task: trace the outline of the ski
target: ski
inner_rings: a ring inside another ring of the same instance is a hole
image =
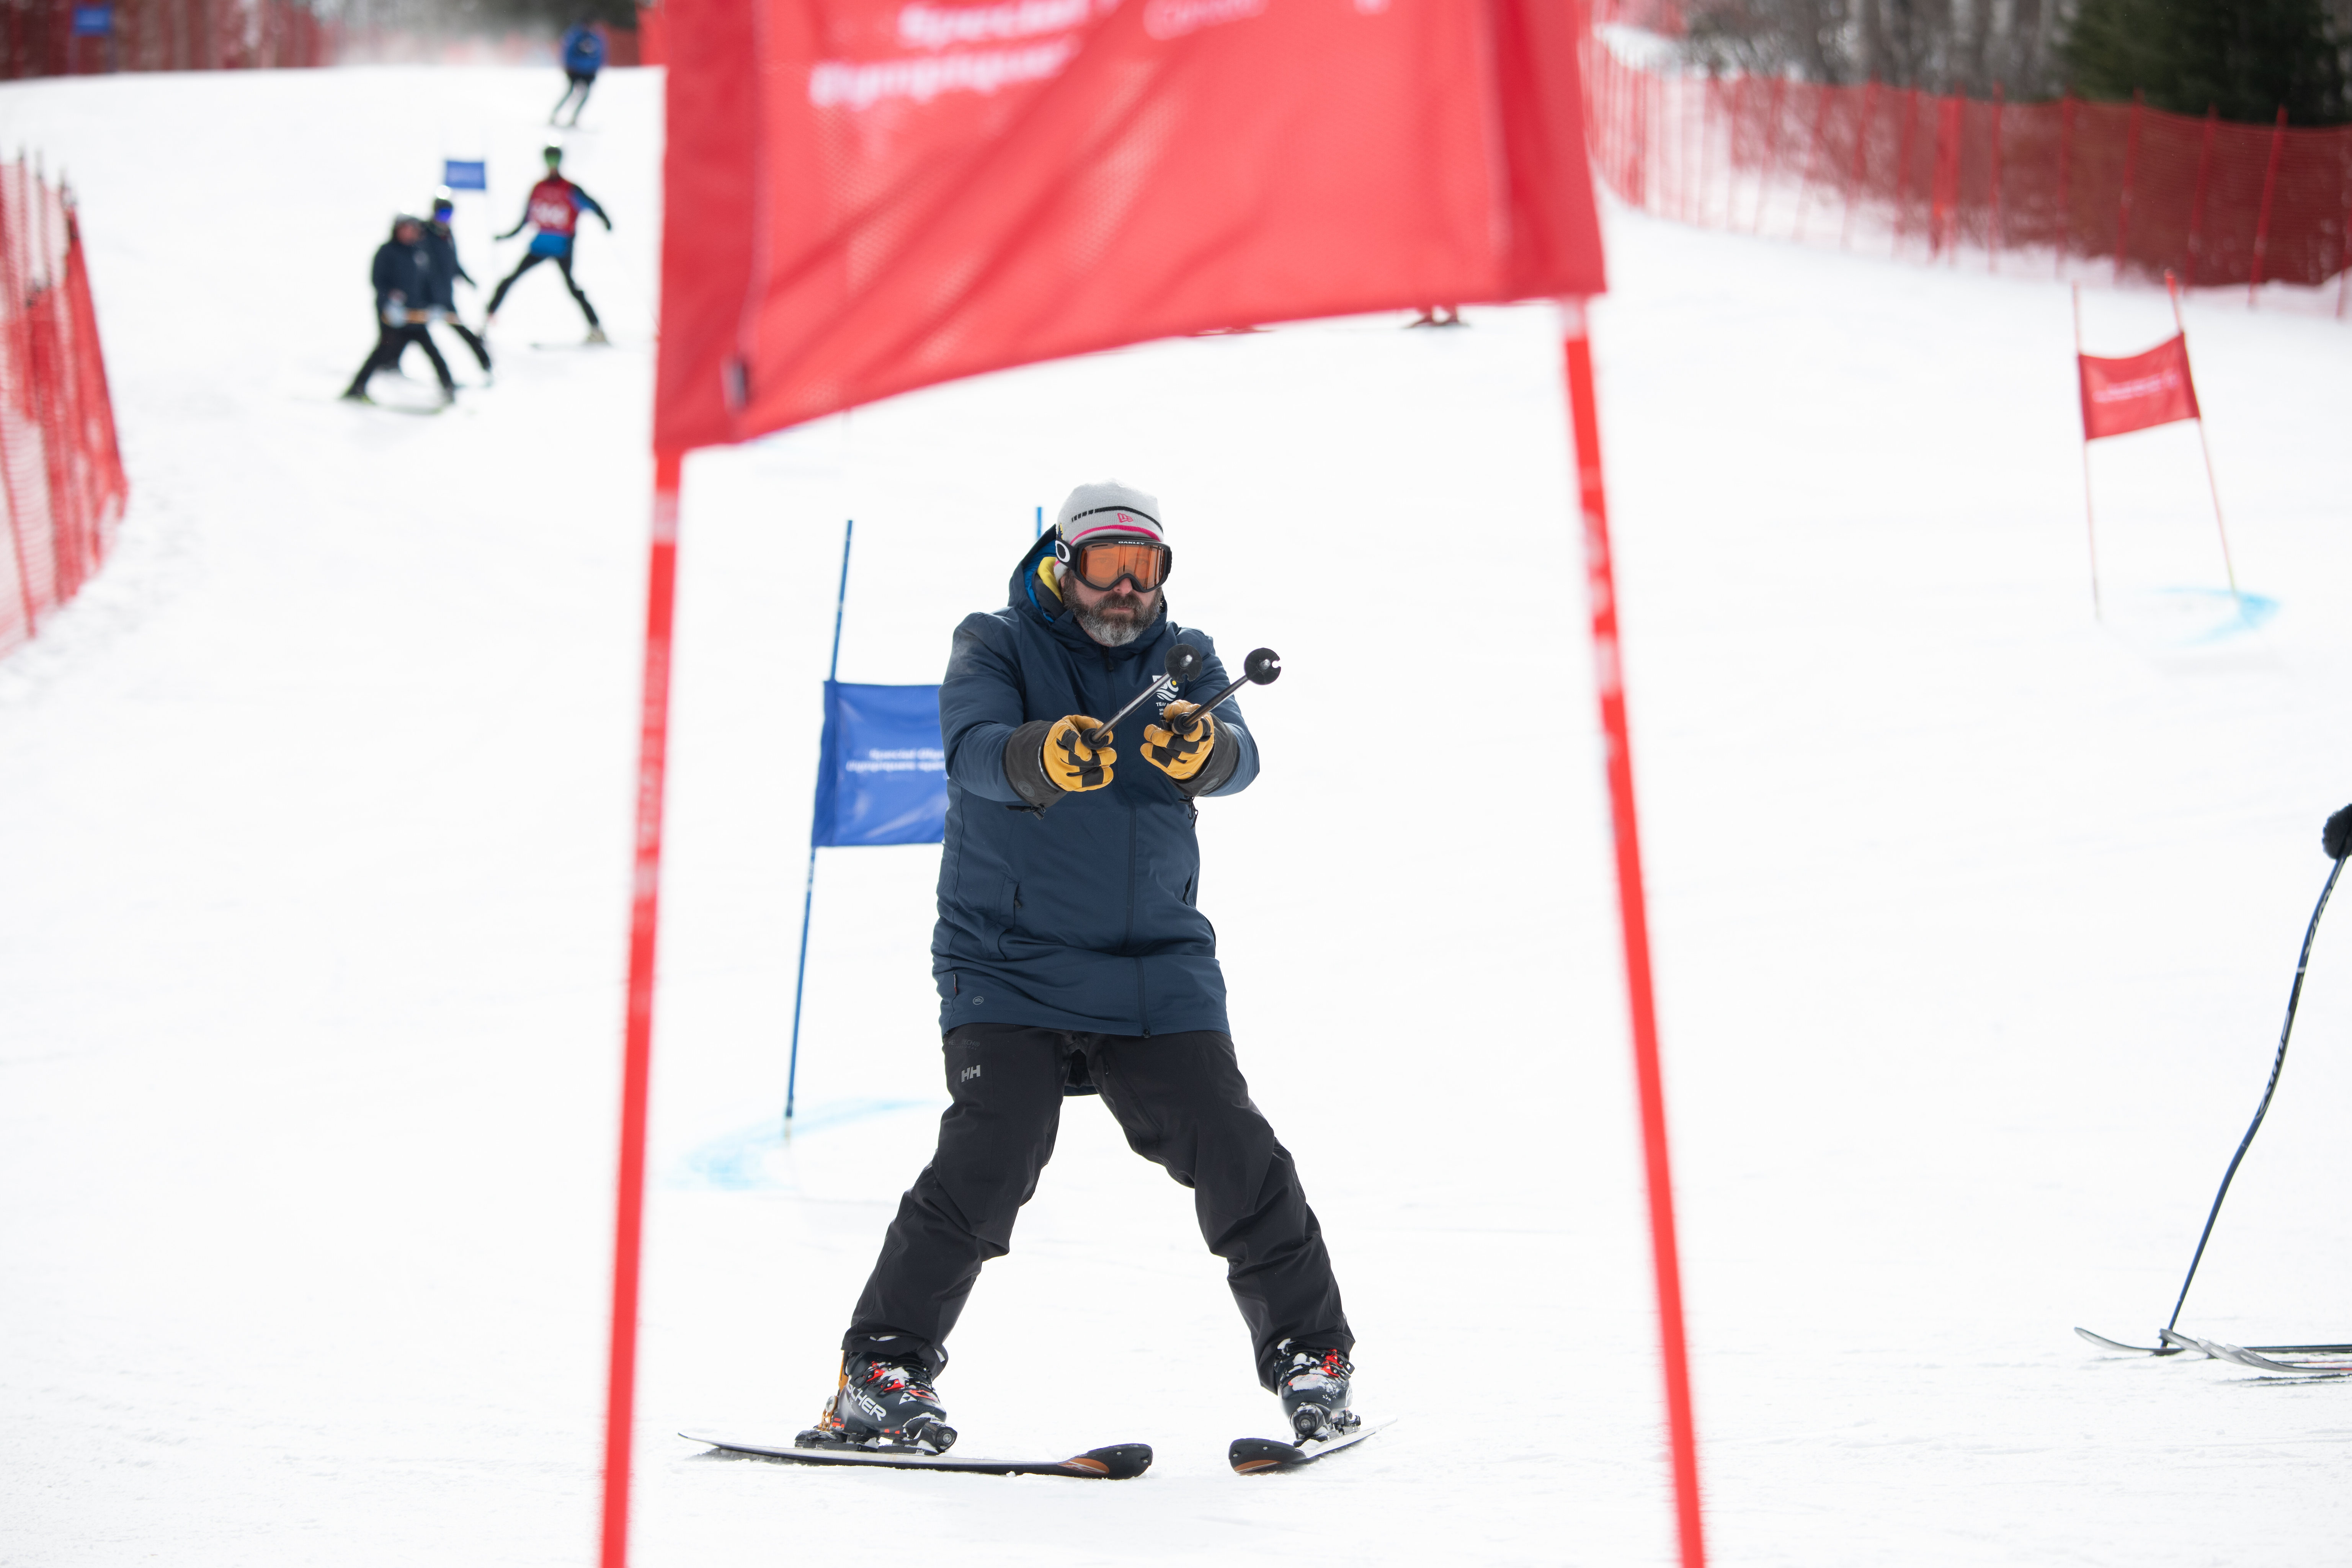
[[[2073,1331],[2084,1340],[2095,1347],[2116,1352],[2154,1356],[2168,1356],[2179,1353],[2182,1347],[2168,1345],[2144,1347],[2113,1340],[2077,1325]]]
[[[2115,1341],[2078,1326],[2073,1331],[2095,1347],[2118,1352],[2154,1356],[2168,1356],[2189,1351],[2226,1361],[2229,1357],[2216,1355],[2212,1347],[2220,1342],[2206,1342],[2166,1329],[2158,1333],[2164,1343],[2158,1347],[2145,1347]],[[2271,1355],[2288,1354],[2352,1355],[2352,1344],[2287,1344],[2226,1348],[2248,1352]]]
[[[1248,1437],[1234,1439],[1229,1447],[1229,1461],[1235,1473],[1244,1475],[1271,1473],[1295,1469],[1359,1443],[1391,1424],[1392,1420],[1361,1425],[1343,1435],[1328,1438],[1294,1442]]]
[[[1060,1460],[1004,1460],[929,1453],[917,1449],[864,1449],[852,1447],[784,1447],[720,1439],[682,1432],[678,1436],[725,1453],[789,1462],[950,1471],[992,1475],[1055,1476],[1099,1479],[1126,1479],[1143,1475],[1152,1461],[1152,1449],[1145,1444],[1126,1444],[1097,1448]]]
[[[2273,1360],[2264,1350],[2284,1352],[2309,1348],[2322,1348],[2340,1353],[2346,1347],[2242,1347],[2224,1342],[2198,1340],[2192,1342],[2208,1355],[2248,1369],[2271,1373],[2309,1378],[2341,1378],[2352,1374],[2352,1361],[2288,1363]]]

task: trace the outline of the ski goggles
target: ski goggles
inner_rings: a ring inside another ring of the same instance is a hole
[[[1076,546],[1056,542],[1055,555],[1077,580],[1097,592],[1109,591],[1124,578],[1137,592],[1150,592],[1162,584],[1172,569],[1172,552],[1165,543],[1133,536],[1115,536],[1084,542]]]

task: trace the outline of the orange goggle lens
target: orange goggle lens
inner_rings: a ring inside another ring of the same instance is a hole
[[[1069,566],[1080,581],[1097,591],[1108,591],[1126,577],[1139,593],[1159,588],[1168,575],[1172,563],[1172,552],[1164,543],[1133,539],[1117,539],[1081,544],[1072,552]]]

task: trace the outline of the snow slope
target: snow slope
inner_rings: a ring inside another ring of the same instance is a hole
[[[1552,327],[1549,310],[1474,310],[1464,332],[1404,332],[1399,318],[1293,327],[1049,364],[915,395],[688,467],[669,879],[656,1088],[637,1559],[648,1564],[830,1560],[878,1550],[965,1562],[1624,1563],[1670,1558],[1641,1196]],[[498,189],[460,226],[486,281],[559,86],[551,72],[384,69],[71,81],[0,88],[0,133],[65,163],[79,185],[135,497],[123,543],[74,609],[0,668],[0,1563],[585,1562],[593,1552],[657,235],[658,75],[608,73],[569,168],[616,216],[580,268],[620,345],[609,354],[533,349],[576,336],[555,280],[534,275],[509,307],[498,383],[442,418],[331,401],[366,350],[364,274],[390,212],[423,203],[440,158],[490,157]],[[2320,819],[2352,794],[2352,540],[2338,434],[2352,415],[2352,336],[2315,318],[2190,304],[2190,339],[2257,631],[2229,631],[2193,432],[2145,434],[2095,453],[2110,620],[2095,624],[2084,573],[2069,321],[2055,285],[1931,271],[1612,216],[1615,294],[1597,311],[1605,417],[1715,1552],[1724,1563],[2212,1563],[2340,1561],[2351,1535],[2344,1384],[2279,1386],[2212,1365],[2110,1361],[2066,1331],[2145,1336],[2167,1311],[2204,1205],[2259,1091],[2311,899]],[[818,712],[843,517],[859,521],[843,650],[845,678],[924,682],[965,609],[992,604],[1034,509],[1105,473],[1157,489],[1183,565],[1179,610],[1228,645],[1279,648],[1284,682],[1252,700],[1263,782],[1205,812],[1206,909],[1217,921],[1255,1096],[1298,1153],[1361,1335],[1361,1405],[1404,1418],[1347,1460],[1290,1479],[1226,1473],[1226,1438],[1272,1425],[1190,1203],[1129,1153],[1097,1105],[1077,1101],[1013,1257],[991,1267],[942,1384],[973,1451],[1155,1444],[1159,1463],[1127,1485],[831,1473],[708,1459],[681,1426],[786,1436],[814,1413],[832,1345],[941,1099],[927,971],[932,851],[830,851],[820,872],[800,1090],[803,1128],[773,1137]],[[2187,1325],[2230,1339],[2347,1337],[2352,938],[2324,929],[2295,1057],[2191,1301]],[[2158,295],[2094,293],[2094,352],[2128,352],[2168,330]]]

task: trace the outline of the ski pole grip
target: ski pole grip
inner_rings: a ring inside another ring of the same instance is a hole
[[[1245,685],[1270,685],[1281,673],[1280,657],[1269,648],[1259,648],[1252,652],[1244,660],[1243,674],[1196,708],[1193,717],[1220,706]]]
[[[1162,674],[1110,718],[1085,738],[1090,746],[1102,746],[1109,742],[1116,725],[1164,689],[1171,688],[1196,674],[1200,662],[1199,651],[1191,645],[1178,642],[1165,657]]]

